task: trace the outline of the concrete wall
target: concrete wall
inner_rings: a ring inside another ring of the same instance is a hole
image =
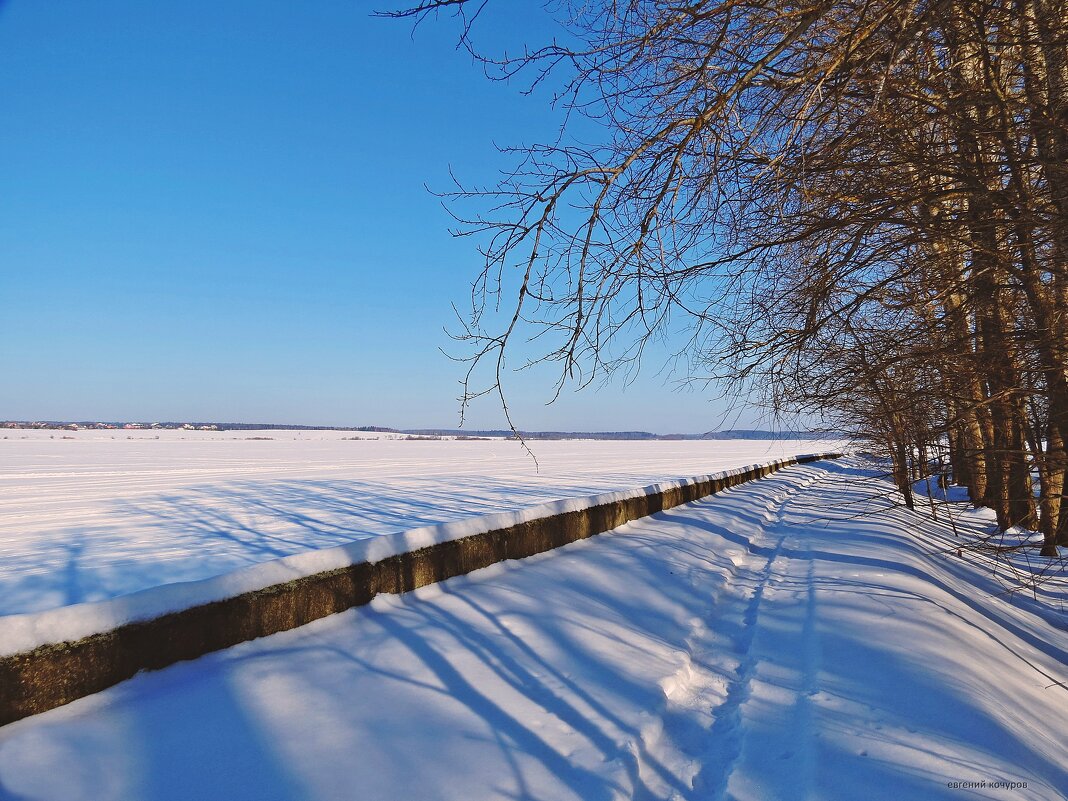
[[[153,670],[303,624],[369,602],[377,593],[400,593],[510,559],[519,559],[616,528],[625,523],[767,475],[786,466],[841,455],[825,454],[778,461],[731,475],[545,517],[441,543],[374,562],[363,562],[272,586],[68,642],[45,645],[26,652],[0,658],[0,725],[42,712],[117,684],[143,670]]]

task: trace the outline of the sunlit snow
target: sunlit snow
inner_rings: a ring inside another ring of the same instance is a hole
[[[530,559],[506,563],[399,597],[383,596],[367,606],[126,682],[105,692],[0,729],[0,795],[38,799],[457,799],[740,799],[1061,799],[1068,788],[1068,691],[1062,683],[1068,655],[1063,584],[1049,587],[1042,599],[1005,595],[989,564],[956,553],[949,524],[896,504],[890,484],[865,462],[849,460],[800,466]],[[963,519],[962,537],[986,523]]]

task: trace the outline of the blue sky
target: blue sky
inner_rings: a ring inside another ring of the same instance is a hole
[[[0,0],[0,372],[0,418],[226,420],[342,425],[449,426],[457,424],[460,366],[443,356],[454,302],[462,306],[479,263],[471,241],[449,236],[449,217],[425,187],[448,188],[450,166],[464,180],[486,183],[503,164],[493,147],[550,138],[556,126],[544,96],[524,97],[517,86],[490,83],[455,45],[456,27],[447,21],[419,26],[369,17],[371,2],[44,2]],[[515,376],[509,384],[517,424],[532,429],[699,431],[737,422],[701,393],[679,392],[654,361],[635,384],[566,393],[550,407],[546,373]],[[516,19],[514,3],[486,19],[483,36],[497,40],[551,29],[536,11]],[[503,417],[492,399],[475,406],[469,427],[498,427]]]

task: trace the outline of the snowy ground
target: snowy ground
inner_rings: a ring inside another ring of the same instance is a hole
[[[204,578],[275,558],[429,524],[520,508],[556,499],[624,489],[832,447],[835,443],[735,441],[685,442],[554,441],[533,443],[540,470],[514,441],[402,441],[385,435],[330,431],[187,432],[183,431],[15,431],[0,432],[0,615],[37,611],[118,596],[161,584]]]
[[[946,554],[951,529],[887,502],[888,485],[856,461],[801,466],[537,557],[500,565],[401,597],[383,597],[366,607],[133,680],[86,699],[0,729],[0,797],[18,799],[257,799],[582,799],[1062,799],[1068,791],[1068,692],[1062,684],[1068,653],[1063,583],[1049,589],[1044,601],[1003,595],[987,567]],[[991,786],[996,781],[1027,782],[1012,790]],[[987,782],[986,788],[959,789],[957,782]]]
[[[956,554],[986,568],[998,586],[998,594],[1016,594],[1062,608],[1065,601],[1062,581],[1050,581],[1050,577],[1068,574],[1068,549],[1061,548],[1057,558],[1050,559],[1039,556],[1044,537],[1039,532],[1017,527],[998,532],[992,510],[972,507],[969,502],[966,488],[957,486],[940,487],[935,479],[927,478],[913,484],[914,501],[926,512],[947,526],[947,536],[931,539],[930,547],[943,553]]]

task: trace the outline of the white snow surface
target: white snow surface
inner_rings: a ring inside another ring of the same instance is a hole
[[[965,549],[957,558],[947,520],[903,509],[878,469],[853,459],[800,466],[532,558],[502,564],[401,596],[381,596],[370,605],[155,673],[143,674],[107,691],[0,729],[0,798],[102,800],[270,799],[546,799],[739,799],[1063,799],[1068,791],[1068,691],[1063,684],[1068,650],[1064,579],[1048,579],[1041,596],[1008,595],[989,564]],[[962,538],[989,524],[975,514],[956,521]],[[1009,791],[994,782],[1027,783]]]
[[[532,520],[580,510],[745,472],[751,465],[702,476],[661,483],[625,491],[559,500],[511,512],[492,514],[361,539],[345,545],[304,552],[239,569],[216,577],[153,587],[113,599],[77,604],[44,611],[0,616],[0,656],[18,654],[42,646],[74,641],[94,634],[107,632],[125,624],[149,620],[171,613],[222,600],[287,582],[364,562],[375,562],[430,546],[520,524]]]
[[[0,430],[0,616],[28,613],[115,598],[151,588],[221,576],[249,566],[382,535],[489,514],[509,512],[560,499],[625,490],[809,452],[832,450],[837,443],[806,441],[549,441],[532,443],[538,465],[514,441],[407,441],[388,434],[334,431],[84,431]],[[176,604],[183,589],[168,590]],[[0,650],[12,650],[1,633]]]

